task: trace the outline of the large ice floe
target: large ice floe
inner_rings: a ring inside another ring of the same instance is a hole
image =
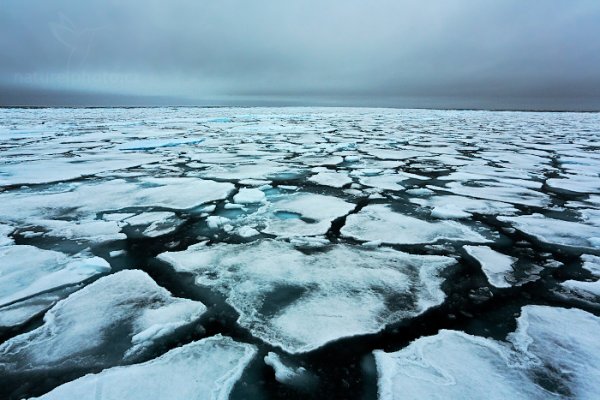
[[[388,324],[402,321],[420,314],[442,302],[446,296],[440,287],[443,282],[440,273],[455,261],[449,257],[412,255],[389,249],[368,249],[343,245],[334,245],[319,253],[308,254],[296,249],[293,244],[274,240],[265,240],[247,244],[233,245],[223,244],[193,248],[187,251],[163,253],[158,257],[173,266],[177,271],[195,274],[198,285],[214,289],[223,294],[240,315],[238,322],[258,337],[291,353],[307,352],[339,338],[378,332]]]
[[[417,339],[406,348],[395,353],[375,352],[379,379],[378,388],[380,399],[466,399],[536,399],[563,398],[594,399],[600,391],[600,343],[597,339],[597,334],[600,330],[600,318],[581,310],[536,306],[525,306],[518,320],[517,330],[504,342],[470,335],[457,331],[443,330],[436,335]]]
[[[237,342],[228,337],[217,335],[176,348],[157,358],[144,363],[107,369],[97,374],[91,374],[65,384],[38,398],[48,400],[78,399],[87,400],[153,400],[225,400],[229,398],[229,394],[245,368],[255,355],[257,349],[251,345]]]
[[[4,374],[24,371],[47,370],[55,368],[75,368],[83,370],[117,365],[125,360],[134,360],[155,343],[167,337],[179,328],[191,324],[203,314],[207,308],[200,302],[172,297],[168,291],[160,287],[144,272],[137,270],[126,270],[104,277],[59,302],[45,314],[43,324],[38,328],[13,338],[0,345],[0,371]]]
[[[485,242],[490,241],[479,233],[466,226],[454,221],[429,222],[421,219],[393,211],[390,206],[379,204],[366,206],[358,213],[349,215],[344,226],[341,230],[341,235],[362,241],[379,241],[392,244],[407,244],[434,243],[441,240],[473,242]]]

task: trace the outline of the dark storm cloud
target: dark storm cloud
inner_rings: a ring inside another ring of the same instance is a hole
[[[334,0],[279,1],[275,0],[171,1],[130,1],[0,0],[0,103],[5,104],[301,104],[492,108],[600,109],[600,2],[596,0],[493,1],[477,0],[374,1]]]

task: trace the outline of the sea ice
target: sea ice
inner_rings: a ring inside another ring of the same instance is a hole
[[[174,147],[184,145],[191,145],[200,143],[204,141],[204,138],[166,138],[162,139],[147,139],[132,141],[127,142],[116,147],[120,150],[151,150],[156,148],[167,147]]]
[[[560,178],[554,178],[546,180],[546,183],[550,188],[568,192],[579,193],[593,193],[597,194],[600,193],[600,178],[596,170],[595,176],[575,175],[565,175]],[[596,168],[600,168],[599,164]]]
[[[248,188],[242,188],[233,198],[234,202],[240,204],[246,204],[261,203],[265,201],[266,197],[263,191],[258,189]]]
[[[244,370],[256,353],[256,348],[251,345],[237,342],[228,337],[217,335],[176,348],[157,358],[144,363],[111,368],[96,374],[91,374],[60,386],[39,398],[41,400],[62,400],[66,399],[99,400],[226,400]]]
[[[520,231],[536,239],[541,242],[548,244],[565,246],[581,250],[592,249],[600,250],[600,227],[577,222],[567,221],[545,217],[543,214],[536,214],[511,217],[497,217],[497,219],[503,222],[507,222]]]
[[[0,247],[10,245],[14,243],[14,241],[10,236],[14,230],[14,227],[0,223]]]
[[[451,182],[442,187],[429,186],[429,188],[439,191],[447,191],[458,195],[501,202],[536,207],[545,207],[550,204],[550,200],[548,196],[542,192],[525,187],[492,181],[480,181],[477,186],[472,185],[467,185],[462,182]]]
[[[406,178],[396,174],[384,174],[386,175],[381,175],[361,177],[358,181],[363,185],[383,190],[400,191],[406,189],[399,183],[406,179]]]
[[[0,186],[47,183],[70,180],[84,176],[97,174],[102,172],[118,170],[138,166],[143,164],[155,162],[161,160],[158,157],[142,155],[134,157],[119,155],[91,155],[76,159],[70,158],[58,158],[46,160],[40,160],[28,161],[24,163],[0,164]]]
[[[123,219],[122,222],[135,229],[139,236],[153,238],[169,234],[177,230],[178,228],[183,222],[175,213],[166,211],[160,212],[146,212]]]
[[[344,172],[319,172],[319,173],[309,178],[309,181],[313,182],[320,185],[333,187],[336,188],[340,188],[348,184],[352,183],[352,179]]]
[[[463,247],[467,253],[479,263],[482,269],[491,285],[500,288],[510,287],[514,284],[510,283],[515,279],[512,275],[513,271],[513,267],[517,260],[517,258],[506,255],[496,251],[487,246],[473,246],[465,245]]]
[[[50,308],[59,300],[61,299],[60,290],[57,290],[51,293],[43,293],[30,298],[13,303],[9,305],[0,307],[0,327],[5,328],[13,327],[21,325]]]
[[[110,265],[104,259],[83,254],[71,256],[59,252],[41,249],[27,245],[13,245],[0,248],[0,306],[4,306],[63,286],[76,284],[99,274],[110,271]]]
[[[284,197],[282,200],[274,201],[268,209],[267,219],[264,222],[266,226],[263,232],[281,237],[308,236],[324,235],[329,230],[332,221],[347,214],[355,208],[355,205],[335,197],[309,193],[298,193]]]
[[[168,291],[160,287],[144,272],[137,270],[125,270],[102,278],[60,301],[45,314],[43,325],[33,330],[12,338],[0,345],[0,372],[9,373],[67,367],[86,369],[113,366],[126,360],[133,361],[156,342],[178,329],[195,321],[204,313],[206,307],[200,302],[172,297]]]
[[[308,371],[302,367],[293,367],[285,364],[277,353],[269,352],[264,358],[265,364],[273,368],[275,375],[275,379],[279,382],[285,384],[299,386],[305,383],[310,379]]]
[[[238,322],[259,338],[290,353],[299,353],[313,350],[329,342],[345,337],[378,332],[387,325],[415,316],[441,303],[446,298],[440,287],[443,281],[439,273],[455,261],[449,257],[411,255],[389,249],[369,249],[344,245],[333,245],[315,254],[305,254],[290,243],[272,240],[264,240],[240,245],[222,244],[195,248],[179,252],[169,252],[159,255],[160,259],[172,265],[177,271],[195,273],[197,285],[213,288],[226,296],[228,301],[240,314]]]
[[[598,256],[583,254],[581,258],[583,262],[582,268],[586,269],[587,270],[595,276],[600,278],[600,256]]]
[[[446,240],[470,242],[489,242],[483,236],[469,228],[455,221],[449,221],[429,222],[395,212],[387,205],[376,204],[367,206],[358,213],[349,215],[346,220],[346,224],[342,227],[341,232],[343,236],[362,241],[380,241],[391,244],[408,244],[433,243],[442,240]]]
[[[125,239],[127,236],[121,232],[121,228],[118,223],[114,221],[92,220],[68,221],[57,219],[31,219],[27,221],[29,228],[41,228],[43,231],[42,235],[48,237],[55,237],[87,242],[94,244]]]
[[[560,285],[569,292],[577,296],[587,300],[594,301],[595,304],[597,304],[596,300],[600,299],[600,280],[595,281],[591,282],[586,282],[574,280],[567,280]]]
[[[511,215],[519,212],[511,204],[495,201],[450,195],[444,196],[431,196],[426,199],[420,198],[413,198],[409,201],[419,205],[432,208],[431,215],[433,217],[443,219],[456,219],[469,218],[474,213],[488,215]]]
[[[115,211],[130,207],[161,207],[173,209],[189,209],[213,201],[224,199],[234,190],[234,184],[193,178],[140,178],[134,181],[128,181],[117,179],[105,181],[78,183],[45,191],[33,191],[26,190],[0,193],[0,201],[4,206],[0,211],[0,217],[9,220],[30,220],[34,218],[45,219],[62,216],[66,213],[70,216],[84,216],[89,218],[97,213],[105,211]]]
[[[600,318],[581,310],[557,308],[542,306],[525,306],[518,320],[517,330],[509,336],[507,343],[470,335],[457,331],[442,330],[434,336],[417,339],[407,347],[395,353],[374,352],[379,377],[378,386],[379,398],[383,400],[400,399],[470,398],[503,399],[540,399],[572,397],[590,399],[595,398],[600,389],[600,381],[594,377],[600,376],[600,345],[595,336],[600,329]]]

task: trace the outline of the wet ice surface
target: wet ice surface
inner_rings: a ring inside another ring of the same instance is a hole
[[[14,399],[34,397],[57,398],[254,398],[465,398],[493,394],[503,398],[591,398],[599,391],[597,332],[600,307],[600,122],[597,114],[477,112],[364,109],[155,108],[149,109],[2,109],[0,118],[0,397]],[[495,389],[479,393],[482,379]]]

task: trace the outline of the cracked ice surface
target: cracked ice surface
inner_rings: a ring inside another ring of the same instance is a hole
[[[275,376],[247,371],[243,384],[186,382],[220,394],[235,390],[235,398],[271,398],[287,368],[306,366],[311,384],[287,385],[287,391],[306,390],[302,397],[355,398],[364,394],[370,352],[381,347],[400,349],[407,341],[451,329],[465,329],[466,333],[449,334],[447,345],[476,353],[503,354],[511,342],[473,339],[477,333],[501,338],[514,329],[515,311],[529,303],[569,306],[597,313],[600,245],[600,168],[597,113],[533,113],[331,108],[115,108],[107,109],[0,109],[0,255],[0,335],[4,352],[0,360],[30,372],[0,373],[0,398],[36,397],[88,372],[100,374],[77,381],[86,389],[95,378],[111,384],[150,377],[137,368],[100,373],[101,369],[138,361],[156,361],[160,372],[174,347],[203,338],[205,321],[211,335],[221,333],[242,346],[256,346],[275,369]],[[538,380],[549,387],[566,387],[588,372],[552,363],[555,375],[543,373]],[[514,386],[533,387],[500,357],[493,358],[494,376],[516,376]],[[209,353],[193,350],[194,357],[208,357],[201,376],[221,373]],[[195,283],[153,259],[158,256],[194,276]],[[586,323],[560,314],[560,320],[585,329]],[[439,396],[449,398],[453,387],[441,385]],[[276,358],[270,343],[289,352]],[[205,315],[198,299],[208,299],[209,312]],[[487,364],[476,357],[469,372]],[[157,282],[140,272],[128,275],[133,268],[145,269]],[[162,291],[161,286],[183,298],[177,299]],[[585,397],[564,390],[563,397]],[[522,363],[523,357],[511,350],[510,355]]]
[[[378,332],[388,324],[413,317],[442,302],[445,296],[440,287],[443,281],[439,273],[455,261],[449,257],[412,255],[388,249],[369,250],[336,244],[324,252],[309,255],[297,250],[291,243],[269,240],[244,245],[219,245],[195,248],[180,252],[160,254],[159,258],[171,264],[177,271],[195,273],[197,285],[213,288],[227,296],[227,300],[240,314],[239,323],[258,337],[291,353],[307,352],[334,340],[345,337]]]

